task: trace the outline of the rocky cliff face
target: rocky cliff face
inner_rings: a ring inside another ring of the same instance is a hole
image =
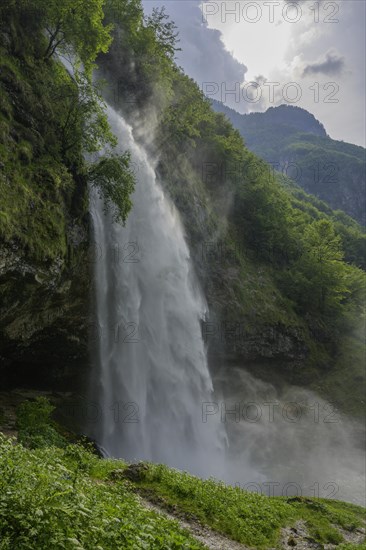
[[[32,57],[31,45],[21,34],[21,28],[12,23],[6,30],[1,25],[0,40],[0,311],[0,383],[3,388],[21,384],[36,387],[67,387],[75,384],[88,360],[88,320],[90,297],[90,275],[87,255],[89,247],[86,180],[79,173],[76,159],[73,165],[65,161],[62,153],[60,118],[64,104],[55,76],[55,64],[41,62]]]
[[[88,240],[85,226],[73,226],[73,237],[77,231],[78,241],[70,244],[71,257],[67,258],[57,258],[52,262],[35,261],[25,255],[23,250],[15,244],[3,243],[0,249],[0,294],[1,298],[0,317],[0,374],[2,387],[12,387],[20,384],[41,388],[67,389],[74,388],[80,381],[84,370],[88,364],[88,336],[90,279],[88,255]]]
[[[310,356],[309,338],[304,323],[292,312],[273,281],[270,273],[263,265],[254,261],[248,252],[240,247],[226,216],[230,203],[215,204],[202,184],[200,177],[189,165],[184,155],[176,151],[174,157],[174,168],[169,157],[162,152],[158,166],[158,174],[164,187],[179,211],[185,228],[197,275],[204,290],[210,314],[202,324],[202,334],[206,343],[212,368],[218,371],[231,365],[243,366],[265,376],[272,375],[273,367],[289,381],[300,381],[299,373],[306,379],[308,375],[305,368]]]

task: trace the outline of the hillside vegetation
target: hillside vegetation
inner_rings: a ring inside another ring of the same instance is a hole
[[[88,326],[91,259],[90,254],[87,181],[96,186],[107,202],[116,204],[116,217],[124,221],[131,206],[129,195],[133,188],[133,179],[128,167],[128,154],[117,155],[113,149],[115,141],[109,129],[99,89],[92,84],[92,67],[96,55],[107,48],[111,37],[102,23],[103,13],[100,2],[80,2],[76,19],[72,3],[14,1],[6,0],[0,4],[0,256],[0,334],[1,376],[4,385],[25,384],[75,384],[79,374],[76,369],[88,364]],[[103,146],[108,152],[93,162],[85,161],[85,155],[97,152]],[[74,64],[73,74],[69,73],[60,61],[71,58]],[[48,32],[56,26],[60,33]]]
[[[213,479],[202,480],[162,465],[142,464],[131,466],[119,460],[104,460],[94,455],[86,443],[71,444],[50,417],[53,408],[43,397],[33,402],[23,402],[18,411],[18,443],[0,434],[0,546],[3,550],[63,548],[69,550],[78,548],[119,549],[206,549],[189,531],[180,527],[179,522],[146,507],[146,498],[158,504],[162,510],[175,510],[177,518],[184,516],[223,534],[230,539],[244,543],[254,549],[283,548],[283,529],[292,527],[295,534],[300,521],[304,525],[310,542],[318,548],[328,547],[343,550],[362,547],[362,544],[347,543],[353,536],[362,534],[365,520],[364,509],[355,505],[315,498],[289,497],[268,497],[226,485]],[[290,535],[289,544],[296,539]],[[144,501],[138,497],[144,495]]]
[[[17,3],[7,0],[1,7],[2,72],[1,146],[3,151],[1,234],[6,251],[15,245],[20,262],[29,262],[28,272],[36,273],[36,282],[26,288],[23,272],[12,265],[4,271],[3,293],[5,306],[1,320],[9,367],[20,364],[18,374],[25,375],[28,364],[38,360],[37,369],[52,380],[52,363],[68,365],[87,338],[85,279],[88,265],[74,250],[75,222],[69,218],[76,207],[76,219],[84,218],[87,209],[86,182],[94,183],[117,218],[123,222],[128,214],[133,181],[128,152],[118,155],[114,151],[115,140],[108,127],[102,95],[119,108],[134,125],[136,135],[157,159],[157,173],[183,217],[192,254],[211,309],[211,322],[220,327],[220,335],[206,338],[213,368],[232,361],[270,376],[274,368],[287,382],[311,384],[318,389],[324,388],[329,398],[335,390],[338,405],[357,414],[361,409],[364,375],[358,335],[362,327],[365,280],[363,254],[364,236],[350,220],[334,214],[269,171],[267,164],[245,148],[242,138],[222,114],[216,114],[195,83],[175,65],[176,30],[162,9],[145,18],[139,0],[99,0],[78,4],[21,0]],[[9,286],[9,269],[17,273],[17,289],[27,288],[21,315],[14,309],[16,290]],[[337,368],[337,381],[349,362],[344,350],[352,347],[353,362],[341,393],[332,382],[332,372]],[[97,62],[108,83],[103,89],[91,76]],[[103,146],[107,155],[92,165],[83,156],[97,151]],[[84,305],[83,320],[75,333],[75,304]],[[69,357],[54,349],[60,331]],[[67,58],[73,63],[73,75],[58,60]],[[41,253],[42,274],[33,267]],[[48,267],[47,256],[62,268]],[[48,288],[59,288],[54,299]],[[56,283],[48,274],[56,269]],[[64,375],[59,367],[58,380]],[[43,303],[38,296],[48,296]],[[80,226],[75,239],[80,239]]]
[[[366,202],[365,198],[366,182],[366,164],[365,149],[359,146],[331,139],[327,134],[323,126],[307,110],[287,105],[269,108],[265,113],[254,113],[243,115],[217,101],[211,101],[214,109],[225,114],[243,137],[247,147],[256,154],[267,161],[279,171],[293,178],[300,187],[327,203],[333,209],[343,211],[364,226],[366,222]]]
[[[359,354],[360,331],[363,323],[364,253],[365,237],[357,223],[341,213],[335,213],[326,205],[271,171],[266,163],[247,149],[240,134],[223,114],[215,113],[195,82],[186,76],[174,63],[174,50],[177,46],[175,28],[163,11],[155,10],[150,17],[145,18],[139,1],[110,0],[106,5],[107,22],[115,24],[114,39],[108,52],[98,58],[100,73],[109,83],[104,95],[134,124],[136,135],[157,159],[157,171],[163,185],[182,215],[193,256],[210,305],[211,321],[225,333],[208,340],[212,363],[221,365],[229,360],[260,372],[281,372],[287,381],[312,385],[321,391],[324,378],[330,379],[333,369],[344,369],[344,350],[352,341],[354,351],[350,375],[342,392],[337,391],[337,402],[343,409],[362,412],[361,390],[364,383],[363,356]],[[328,398],[334,388],[327,382]],[[319,127],[314,118],[310,127]]]

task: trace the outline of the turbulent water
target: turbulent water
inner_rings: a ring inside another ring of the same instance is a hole
[[[189,252],[177,212],[164,195],[144,150],[135,143],[130,127],[110,108],[109,119],[113,130],[123,147],[131,152],[137,183],[133,198],[133,207],[125,227],[113,223],[111,216],[104,214],[102,201],[92,192],[92,217],[97,248],[96,267],[97,355],[94,384],[101,417],[95,428],[95,437],[108,454],[132,460],[143,459],[165,463],[203,475],[223,473],[225,445],[223,430],[219,423],[202,423],[202,403],[212,401],[213,388],[208,366],[200,325],[207,308],[205,301],[193,273]]]
[[[257,492],[288,495],[293,494],[338,498],[363,503],[364,493],[364,462],[361,439],[363,432],[313,393],[297,388],[288,388],[279,392],[271,385],[261,382],[242,370],[223,369],[223,377],[214,381],[220,389],[221,400],[214,393],[201,332],[201,320],[206,316],[207,306],[195,276],[178,213],[165,196],[156,178],[153,166],[144,149],[135,142],[131,129],[118,114],[109,108],[110,123],[122,150],[130,150],[137,179],[132,209],[125,227],[113,223],[111,215],[104,213],[103,204],[95,191],[91,190],[91,209],[96,247],[95,268],[96,329],[92,345],[95,355],[91,386],[98,413],[88,430],[107,454],[131,461],[146,460],[165,463],[204,477],[214,476]]]

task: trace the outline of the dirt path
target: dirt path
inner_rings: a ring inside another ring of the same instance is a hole
[[[178,522],[180,526],[190,532],[192,536],[211,550],[250,550],[247,546],[233,540],[201,524],[193,514],[187,514],[176,505],[170,504],[151,489],[140,487],[135,484],[142,480],[147,466],[143,464],[130,464],[127,469],[111,471],[111,478],[115,480],[120,479],[128,480],[131,488],[138,497],[143,506]],[[280,531],[280,548],[290,550],[296,546],[296,550],[336,550],[337,544],[319,544],[309,533],[305,521],[299,520],[291,527],[283,527]],[[333,525],[343,537],[345,541],[357,545],[363,546],[365,541],[365,528],[357,528],[351,531],[347,531],[339,526]],[[273,547],[266,550],[275,550]]]
[[[203,544],[210,550],[247,550],[249,548],[237,542],[227,538],[212,530],[202,525],[198,522],[194,520],[189,521],[178,516],[168,512],[157,504],[153,503],[139,495],[139,499],[142,505],[147,508],[176,521],[180,524],[180,526],[190,532],[193,537]]]
[[[212,530],[193,519],[185,519],[179,514],[171,513],[157,503],[149,500],[139,494],[138,496],[142,505],[147,508],[164,515],[179,522],[180,526],[190,532],[192,536],[202,543],[210,550],[249,550],[249,547],[228,538]],[[304,521],[298,521],[295,526],[281,529],[281,548],[289,550],[295,548],[298,550],[334,550],[338,546],[331,544],[320,545],[309,536]],[[363,546],[365,539],[365,528],[360,528],[351,532],[338,528],[344,537],[345,541],[357,545]],[[270,548],[267,550],[276,550]]]

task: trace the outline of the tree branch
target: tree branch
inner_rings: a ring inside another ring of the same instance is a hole
[[[58,35],[61,30],[62,24],[62,20],[59,20],[56,25],[55,31],[53,33],[48,29],[46,30],[50,33],[50,38],[48,46],[44,55],[45,59],[47,59],[53,55],[55,50],[55,47],[53,47],[55,41]],[[56,47],[58,46],[60,42],[64,39],[64,37],[57,43]],[[50,53],[51,49],[52,51],[50,55]]]

